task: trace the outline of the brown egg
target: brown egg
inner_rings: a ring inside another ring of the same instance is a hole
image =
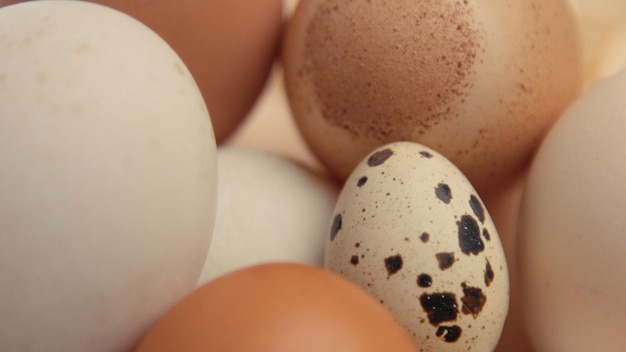
[[[223,276],[203,286],[179,303],[157,322],[138,345],[136,352],[174,351],[181,352],[201,351],[230,352],[317,352],[322,351],[367,352],[391,351],[398,352],[418,352],[412,340],[383,307],[370,296],[339,276],[319,268],[301,264],[273,263],[248,267]]]
[[[580,40],[576,21],[567,0],[529,0],[515,1],[479,0],[394,2],[381,0],[302,0],[288,24],[282,49],[287,93],[292,111],[301,132],[313,151],[339,178],[344,179],[369,151],[385,143],[398,140],[411,140],[434,148],[458,166],[482,195],[496,192],[507,181],[522,172],[542,136],[558,115],[579,93],[582,77]]]
[[[513,184],[502,191],[483,200],[494,222],[504,249],[508,269],[510,290],[509,309],[504,328],[495,352],[533,352],[523,318],[524,308],[520,287],[519,270],[516,259],[517,235],[517,227],[519,210],[525,182],[526,174],[516,180]]]

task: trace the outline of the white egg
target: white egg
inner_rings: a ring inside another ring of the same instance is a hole
[[[0,349],[4,351],[90,351],[95,352],[128,351],[154,320],[195,287],[207,253],[214,222],[216,202],[216,147],[208,112],[196,84],[178,56],[161,38],[132,18],[105,7],[84,1],[31,1],[0,8],[0,195]]]
[[[329,181],[287,158],[273,153],[237,147],[219,147],[218,152],[218,170],[219,178],[217,216],[213,239],[199,285],[203,284],[219,276],[243,267],[269,262],[296,262],[313,265],[322,266],[328,219],[331,215],[338,193],[337,187]]]
[[[325,266],[354,282],[380,300],[412,335],[422,351],[492,351],[498,343],[508,311],[509,285],[506,258],[493,222],[479,197],[467,179],[452,163],[430,148],[412,142],[396,142],[378,148],[358,165],[346,182],[337,202],[326,247]]]
[[[518,252],[521,295],[524,299],[525,319],[534,348],[538,351],[553,352],[575,352],[590,351],[617,352],[626,350],[626,245],[625,227],[626,189],[624,182],[626,171],[626,104],[626,71],[622,71],[591,88],[564,113],[543,142],[532,164],[523,197],[519,221]]]

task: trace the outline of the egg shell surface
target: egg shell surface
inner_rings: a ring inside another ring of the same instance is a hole
[[[394,351],[399,352],[414,352],[418,351],[407,332],[394,320],[390,313],[370,296],[353,284],[333,273],[318,267],[293,263],[266,263],[231,272],[204,285],[176,305],[155,324],[137,347],[136,352],[209,352],[317,352],[322,351],[367,352]]]
[[[281,53],[289,102],[299,129],[314,153],[340,180],[345,180],[358,162],[374,148],[397,140],[410,140],[433,148],[457,165],[482,195],[500,192],[525,170],[532,155],[546,131],[564,109],[580,93],[582,82],[582,47],[576,19],[567,0],[523,0],[515,1],[483,0],[465,1],[301,0],[286,28]]]
[[[411,142],[395,142],[376,149],[358,165],[346,182],[339,196],[326,245],[325,267],[344,276],[370,293],[388,308],[399,322],[408,329],[423,351],[465,351],[469,348],[479,351],[492,351],[498,342],[508,310],[509,286],[507,267],[503,249],[493,223],[476,192],[460,171],[444,157],[430,148]]]
[[[217,185],[216,147],[207,109],[197,85],[178,55],[148,27],[120,12],[88,2],[51,0],[27,2],[0,8],[0,193],[0,351],[128,352],[148,327],[172,305],[194,289],[207,254],[215,217]]]
[[[130,1],[126,0],[88,0],[106,5],[127,13],[143,22],[164,38],[177,52],[188,67],[198,84],[209,110],[218,144],[226,140],[247,116],[265,86],[275,60],[281,34],[283,9],[281,0],[175,0]]]
[[[518,255],[521,282],[520,286],[525,308],[525,322],[535,349],[539,351],[562,352],[578,352],[594,350],[610,352],[624,351],[626,344],[626,243],[624,210],[626,206],[626,189],[624,185],[626,152],[626,71],[622,71],[593,86],[565,112],[547,136],[533,162],[523,196],[519,220]]]
[[[216,222],[210,249],[199,283],[201,285],[219,276],[240,268],[260,263],[286,261],[322,266],[327,229],[326,223],[333,210],[339,191],[335,184],[288,158],[274,153],[241,147],[221,146],[217,154],[218,176],[218,200]]]
[[[208,106],[217,142],[222,143],[232,134],[247,116],[259,97],[273,68],[282,28],[283,4],[282,0],[175,0],[84,0],[104,5],[121,11],[137,19],[152,29],[168,42],[179,55],[194,77]],[[0,0],[0,6],[21,2],[25,0]]]

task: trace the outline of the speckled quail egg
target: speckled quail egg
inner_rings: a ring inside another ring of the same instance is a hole
[[[509,298],[509,279],[504,252],[494,224],[476,191],[458,168],[436,151],[420,144],[409,142],[395,142],[376,149],[358,165],[346,182],[340,194],[334,211],[326,244],[325,267],[346,277],[370,293],[389,309],[398,321],[407,328],[423,351],[465,351],[472,349],[479,351],[492,351],[498,343],[508,310]]]

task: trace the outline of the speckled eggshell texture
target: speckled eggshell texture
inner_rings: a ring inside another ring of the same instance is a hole
[[[359,164],[346,182],[336,205],[326,246],[325,267],[353,281],[374,296],[392,312],[398,321],[407,328],[423,351],[492,351],[499,340],[508,309],[509,297],[508,273],[503,249],[494,225],[481,200],[468,180],[452,163],[430,148],[411,142],[397,142],[377,148]]]
[[[286,28],[281,55],[284,66],[286,92],[297,126],[314,153],[333,173],[343,180],[369,151],[384,144],[400,140],[414,141],[434,148],[458,166],[481,194],[498,193],[523,171],[542,136],[564,108],[579,94],[582,81],[582,68],[580,38],[574,14],[566,0],[530,0],[508,1],[493,0],[413,1],[362,0],[301,0]]]

